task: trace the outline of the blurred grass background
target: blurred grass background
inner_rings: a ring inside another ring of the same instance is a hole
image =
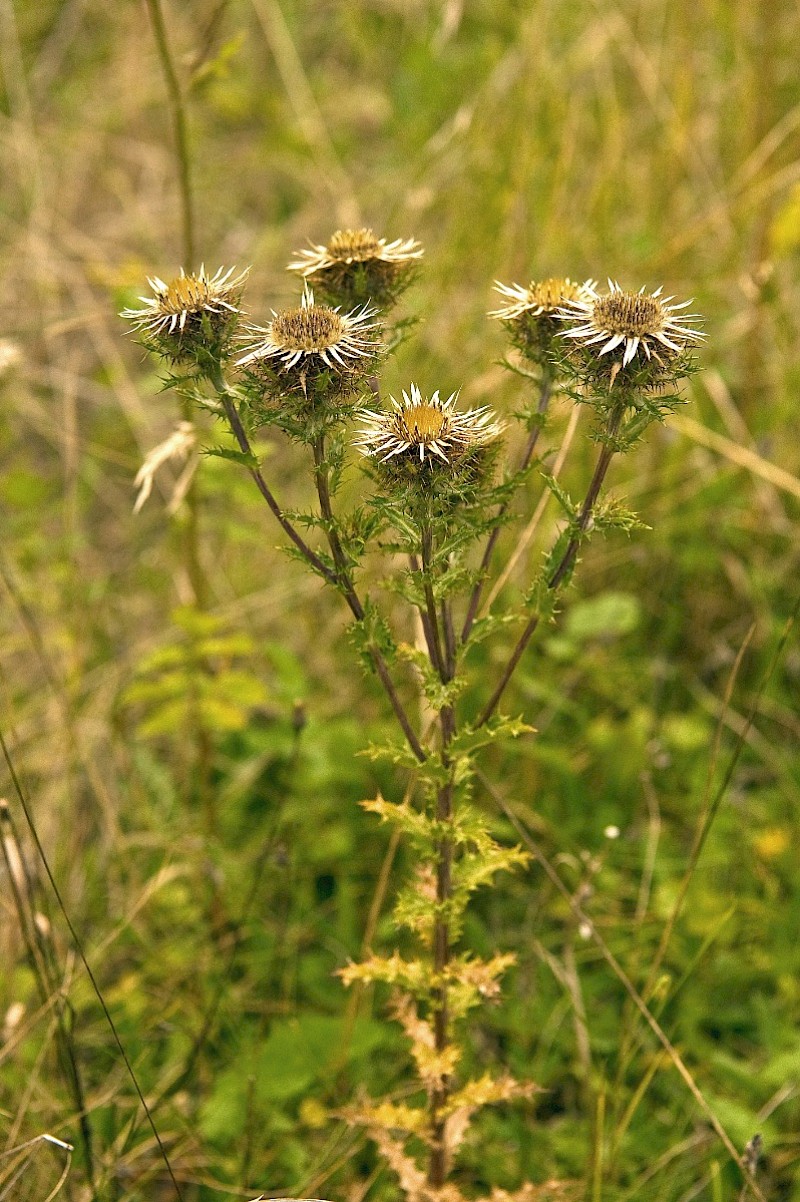
[[[188,104],[198,256],[209,266],[254,264],[246,305],[257,321],[296,294],[284,267],[292,251],[349,223],[425,243],[425,269],[407,304],[422,321],[384,374],[387,392],[415,382],[513,412],[520,382],[501,370],[502,329],[486,320],[493,280],[591,276],[693,297],[709,334],[688,409],[615,471],[611,482],[653,529],[591,546],[560,622],[530,649],[506,701],[540,730],[486,767],[573,890],[591,886],[590,914],[639,989],[675,902],[702,812],[740,739],[745,743],[660,967],[653,1008],[738,1148],[760,1130],[767,1148],[761,1178],[769,1202],[800,1200],[800,891],[797,850],[799,652],[792,636],[763,693],[759,690],[797,596],[800,129],[796,5],[638,0],[622,3],[316,0],[166,4],[166,28]],[[58,883],[150,1104],[187,1202],[288,1191],[358,1201],[397,1194],[365,1139],[334,1115],[359,1090],[403,1092],[404,1050],[379,997],[348,998],[332,973],[366,943],[393,946],[380,872],[404,872],[407,858],[355,804],[379,788],[396,798],[403,784],[357,755],[389,722],[383,700],[356,669],[340,607],[275,547],[279,540],[247,479],[228,462],[204,460],[200,473],[202,558],[209,589],[208,613],[193,615],[184,555],[186,515],[167,516],[168,479],[134,518],[132,481],[145,453],[173,429],[179,409],[116,316],[154,273],[168,280],[182,266],[180,208],[169,104],[146,7],[81,0],[0,1],[2,203],[0,207],[0,715]],[[470,1195],[553,1179],[577,1182],[579,1198],[721,1201],[738,1197],[737,1176],[702,1113],[633,1012],[613,974],[536,867],[476,902],[468,934],[475,947],[518,952],[503,1002],[471,1033],[475,1065],[503,1062],[547,1088],[533,1107],[499,1110],[477,1127],[459,1180]],[[7,870],[0,893],[0,1132],[7,1148],[47,1131],[79,1146],[65,1190],[69,1199],[174,1197],[131,1085],[38,866],[7,771],[0,780],[33,875],[23,900],[37,920],[52,988],[39,995]],[[218,812],[202,808],[189,704],[199,653],[214,673],[202,711],[210,737],[204,766]],[[59,1155],[38,1145],[7,1197],[41,1200],[59,1178]],[[284,499],[302,504],[306,488],[294,453],[276,445],[267,463]],[[593,453],[581,423],[566,472],[577,491]],[[91,1137],[95,1186],[91,1182],[71,1071],[78,1077]],[[510,587],[523,585],[540,551],[530,548]],[[752,627],[727,706],[725,689]],[[487,681],[503,653],[485,650]]]

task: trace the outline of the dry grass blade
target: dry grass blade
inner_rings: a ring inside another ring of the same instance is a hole
[[[39,836],[36,825],[9,752],[3,732],[0,729],[0,746],[40,862],[48,880],[55,900],[69,931],[74,948],[85,970],[100,1005],[116,1046],[125,1066],[146,1116],[179,1202],[183,1202],[183,1196],[174,1174],[171,1164],[134,1070],[120,1037],[94,973],[83,950],[83,946],[67,910]],[[82,1099],[76,1108],[80,1115],[87,1157],[91,1158],[91,1138],[85,1106]],[[69,1069],[76,1088],[81,1089],[77,1061],[70,1043],[67,1049],[69,1056]]]
[[[303,134],[307,141],[323,179],[328,182],[337,222],[341,227],[355,228],[363,224],[359,203],[350,180],[343,168],[316,101],[301,59],[277,0],[251,0],[279,72],[287,95]]]
[[[772,485],[776,488],[800,499],[800,479],[784,469],[764,458],[755,451],[709,429],[694,419],[684,414],[676,414],[670,423],[688,438],[724,457],[730,462]]]
[[[0,1162],[8,1159],[12,1160],[12,1167],[0,1177],[0,1202],[20,1195],[11,1191],[16,1189],[29,1164],[33,1150],[44,1143],[57,1148],[66,1153],[65,1160],[59,1178],[48,1194],[41,1198],[41,1202],[53,1202],[65,1183],[69,1174],[74,1149],[72,1145],[50,1134],[45,1133],[0,1152]]]

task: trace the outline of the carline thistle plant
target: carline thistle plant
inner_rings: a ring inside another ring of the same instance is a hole
[[[131,322],[145,346],[173,362],[191,364],[199,357],[221,358],[227,351],[241,312],[239,306],[249,270],[236,274],[234,269],[219,269],[210,277],[202,266],[196,274],[186,274],[182,269],[178,277],[167,283],[157,277],[147,278],[154,295],[139,298],[144,307],[140,309],[125,309],[121,316]]]
[[[363,806],[398,829],[414,851],[417,871],[398,891],[394,919],[413,936],[416,955],[375,954],[340,971],[344,983],[380,983],[389,988],[392,1014],[408,1038],[417,1087],[408,1101],[363,1100],[346,1112],[371,1135],[411,1202],[457,1202],[462,1196],[454,1177],[458,1154],[474,1117],[484,1106],[532,1097],[538,1086],[490,1069],[473,1079],[462,1074],[468,1014],[499,996],[503,975],[514,959],[500,950],[484,958],[464,945],[464,919],[472,894],[527,862],[527,852],[495,839],[477,796],[481,747],[532,730],[521,720],[501,715],[499,706],[524,651],[542,621],[551,621],[586,540],[596,531],[634,528],[636,517],[601,494],[609,466],[680,402],[676,386],[694,370],[692,353],[701,341],[698,318],[668,296],[564,278],[496,286],[504,304],[489,315],[503,324],[517,357],[507,365],[521,378],[524,394],[518,414],[502,418],[488,406],[465,407],[454,390],[445,399],[416,380],[384,403],[378,378],[393,308],[419,267],[423,249],[412,239],[388,241],[365,229],[336,231],[326,245],[300,252],[288,269],[304,279],[300,302],[233,336],[245,274],[182,275],[167,286],[157,279],[143,309],[123,313],[147,344],[170,361],[193,365],[197,401],[226,420],[238,449],[219,452],[243,463],[300,560],[342,596],[351,613],[353,641],[367,670],[379,678],[402,737],[369,751],[407,774],[403,801],[375,797]],[[597,454],[583,497],[575,502],[541,467],[542,477],[563,510],[564,522],[514,614],[483,613],[485,587],[497,568],[498,535],[531,472],[552,396],[556,390],[592,411]],[[317,503],[309,512],[289,517],[274,494],[252,447],[266,427],[305,447]],[[509,616],[517,621],[517,635],[489,687],[471,673],[469,651],[476,640],[507,630]],[[343,514],[337,496],[345,469],[364,469],[363,500]],[[528,432],[519,464],[499,472],[505,439],[518,420]],[[365,587],[367,555],[383,555],[380,581],[396,598],[388,603]],[[402,614],[406,607],[418,616],[419,641],[410,643]],[[518,1198],[533,1199],[529,1184]]]
[[[337,230],[325,245],[313,245],[297,252],[297,258],[288,265],[288,270],[298,273],[332,303],[350,307],[371,302],[385,310],[393,306],[414,280],[416,267],[424,252],[420,244],[412,238],[389,241],[375,236],[371,229]]]

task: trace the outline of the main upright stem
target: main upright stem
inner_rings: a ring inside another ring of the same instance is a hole
[[[450,905],[453,889],[452,875],[454,846],[452,832],[454,805],[454,785],[452,777],[437,792],[435,815],[442,834],[436,843],[436,910],[432,940],[433,971],[435,984],[432,1015],[436,1053],[441,1056],[447,1049],[450,1039],[450,1023],[447,972],[451,958]],[[451,1089],[451,1079],[445,1074],[430,1095],[430,1121],[431,1151],[428,1170],[428,1184],[440,1188],[445,1183],[449,1168],[449,1159],[446,1141],[446,1109]],[[455,732],[455,716],[452,707],[446,705],[440,713],[443,760],[447,763],[447,749]]]
[[[447,909],[452,893],[453,840],[451,834],[443,833],[436,847],[436,895],[437,909],[432,942],[434,979],[437,983],[434,990],[433,1021],[436,1054],[444,1054],[449,1043],[449,1004],[446,974],[450,959],[450,931]],[[439,1085],[432,1091],[430,1102],[430,1131],[432,1143],[427,1180],[431,1186],[440,1187],[445,1183],[448,1170],[448,1152],[445,1139],[446,1117],[446,1106],[450,1093],[450,1078],[443,1074]],[[451,780],[439,790],[436,808],[437,821],[444,826],[451,824],[453,816],[453,785]]]
[[[442,765],[448,770],[448,779],[437,791],[434,811],[439,834],[435,846],[436,902],[431,946],[434,984],[431,1015],[435,1050],[442,1060],[450,1042],[449,992],[447,974],[451,956],[450,906],[453,894],[453,867],[454,845],[452,830],[454,807],[454,783],[448,750],[456,732],[456,718],[453,706],[447,703],[439,711]],[[426,525],[421,532],[422,567],[425,599],[425,619],[430,632],[429,649],[432,663],[444,685],[453,679],[455,669],[455,650],[449,601],[442,600],[439,613],[435,603],[432,577],[433,544],[430,528]],[[429,1102],[429,1129],[431,1148],[428,1170],[428,1185],[438,1189],[445,1184],[449,1169],[449,1157],[446,1136],[447,1105],[452,1088],[448,1074],[443,1074],[431,1092]]]

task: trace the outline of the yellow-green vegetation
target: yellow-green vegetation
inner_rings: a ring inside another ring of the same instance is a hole
[[[796,447],[800,156],[795,5],[631,4],[205,2],[6,2],[0,9],[3,91],[0,376],[0,728],[3,734],[0,895],[0,1198],[194,1202],[286,1194],[345,1200],[576,1202],[800,1201],[800,884],[797,867],[797,536],[800,460]],[[633,445],[650,420],[673,408],[667,369],[676,340],[702,368],[682,384],[683,405]],[[505,478],[496,455],[502,434],[504,464],[533,456],[523,477]],[[493,571],[476,593],[475,569],[488,536]],[[462,679],[457,648],[471,639]]]

